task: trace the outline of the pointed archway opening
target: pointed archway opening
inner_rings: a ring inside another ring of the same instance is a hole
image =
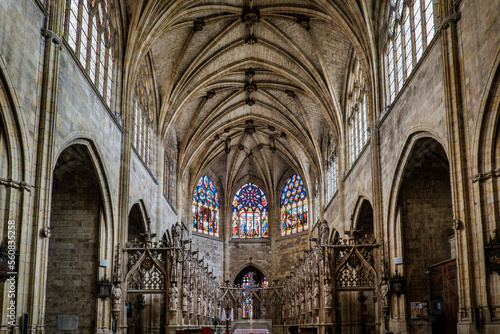
[[[335,315],[337,324],[336,329],[337,333],[351,332],[356,333],[370,333],[375,332],[376,324],[376,309],[375,289],[353,289],[351,292],[339,289],[336,292],[336,302]],[[373,214],[373,208],[368,200],[360,198],[355,215],[353,217],[353,232],[356,236],[355,244],[375,244]],[[360,275],[363,271],[357,271],[350,274],[354,276]],[[373,267],[373,262],[369,264]]]
[[[102,209],[103,203],[97,175],[87,148],[82,145],[74,145],[69,147],[61,153],[54,170],[52,191],[48,263],[47,270],[45,328],[46,332],[53,333],[66,330],[76,330],[80,332],[90,333],[95,331],[96,327],[97,295],[98,290],[99,240],[103,217]]]
[[[261,303],[260,292],[254,289],[257,287],[264,287],[268,285],[267,279],[263,273],[253,265],[249,265],[242,269],[235,279],[234,284],[242,285],[243,291],[243,302],[241,306],[241,310],[240,317],[243,319],[261,319]]]
[[[408,162],[405,168],[398,196],[398,218],[400,222],[403,247],[403,264],[396,264],[396,271],[405,278],[406,306],[412,328],[420,328],[422,333],[441,333],[452,334],[457,332],[457,322],[458,300],[454,232],[452,226],[453,217],[449,162],[442,146],[436,141],[430,138],[422,138],[416,142],[410,154]]]
[[[164,333],[167,320],[166,317],[166,299],[164,293],[149,293],[145,291],[141,293],[127,291],[128,298],[126,307],[128,332],[129,334],[136,333]],[[146,234],[150,232],[149,219],[143,200],[141,200],[132,206],[128,217],[127,248],[141,248]]]

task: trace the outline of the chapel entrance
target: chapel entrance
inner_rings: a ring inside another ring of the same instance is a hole
[[[429,267],[430,289],[430,299],[431,297],[430,307],[432,326],[432,334],[457,334],[458,308],[458,300],[457,269],[456,260],[452,259]]]
[[[155,284],[164,283],[159,281],[155,282],[149,279],[149,274],[145,274],[146,272],[153,273],[160,273],[148,261],[152,260],[144,253],[148,253],[145,248],[151,248],[148,242],[151,236],[148,216],[143,202],[139,201],[138,203],[134,204],[129,213],[128,220],[127,243],[126,245],[128,262],[130,270],[141,258],[144,265],[138,266],[129,278],[130,287],[127,291],[128,300],[126,302],[127,334],[165,333],[166,319],[166,300],[164,291],[157,286],[159,291],[150,291]],[[140,288],[142,285],[147,287],[144,289]],[[139,276],[131,277],[137,273]]]
[[[93,333],[96,327],[97,307],[97,283],[99,279],[105,276],[104,270],[98,268],[99,259],[104,257],[100,251],[100,238],[104,238],[105,225],[101,192],[98,179],[90,152],[84,145],[73,145],[62,152],[54,169],[52,190],[50,228],[45,235],[49,238],[46,291],[45,320],[45,329],[47,333],[55,333],[61,331],[77,331],[83,333]]]
[[[252,265],[250,265],[241,270],[240,273],[235,277],[234,284],[242,285],[243,291],[243,302],[241,306],[241,311],[240,315],[242,319],[261,319],[261,297],[260,292],[255,288],[262,287],[266,287],[268,284],[267,279],[260,270]]]
[[[402,263],[396,265],[393,277],[404,277],[405,285],[406,310],[409,316],[409,333],[456,333],[457,329],[456,319],[449,310],[456,296],[456,267],[455,260],[456,256],[455,243],[455,234],[453,228],[453,207],[451,190],[449,161],[442,145],[432,138],[421,138],[415,142],[410,155],[404,172],[398,200],[398,219],[401,223],[400,232],[402,236],[403,246]],[[447,271],[453,267],[452,273]]]

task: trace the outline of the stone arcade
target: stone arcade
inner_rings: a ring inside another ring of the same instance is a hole
[[[500,321],[500,0],[1,0],[0,13],[0,334],[118,333],[123,334],[197,334],[210,328],[222,334],[226,329],[238,334],[431,333],[499,333]]]

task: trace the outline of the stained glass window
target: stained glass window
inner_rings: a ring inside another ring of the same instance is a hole
[[[219,236],[219,198],[215,186],[207,176],[204,176],[200,178],[193,195],[193,223],[192,230],[197,232],[214,236]]]
[[[281,235],[284,236],[302,232],[308,230],[308,200],[305,187],[299,175],[293,174],[286,184],[282,193],[280,206],[281,208]]]
[[[245,289],[249,288],[255,285],[255,281],[253,277],[255,273],[251,272],[249,272],[243,277],[242,282],[243,293],[245,300],[244,298],[243,307],[243,318],[253,318],[253,296],[246,290]]]
[[[233,238],[257,238],[268,237],[268,205],[267,200],[263,192],[255,185],[249,182],[238,190],[233,200],[232,209],[232,234]]]
[[[82,66],[85,70],[101,95],[109,106],[111,105],[111,99],[114,67],[113,58],[114,39],[115,33],[112,22],[110,8],[111,10],[110,0],[66,0],[64,23],[65,30],[64,35],[67,42]]]
[[[252,290],[252,288],[260,287],[264,288],[268,287],[268,282],[266,277],[259,271],[250,270],[246,272],[245,271],[240,283],[243,289],[243,294],[242,313],[242,318],[246,319],[255,318],[259,318],[259,313],[255,314],[254,306],[254,300]]]

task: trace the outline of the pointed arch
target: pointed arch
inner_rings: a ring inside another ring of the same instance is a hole
[[[56,156],[50,179],[51,189],[49,228],[53,231],[47,243],[47,274],[44,286],[45,303],[45,324],[50,331],[55,330],[57,316],[65,311],[73,312],[82,318],[82,328],[88,331],[97,323],[105,321],[98,309],[109,312],[109,305],[101,301],[90,303],[88,308],[81,308],[79,302],[73,300],[63,305],[57,302],[63,296],[76,288],[66,282],[84,282],[78,288],[86,298],[92,299],[98,289],[96,281],[103,276],[111,277],[113,265],[101,268],[98,264],[100,259],[107,259],[112,263],[114,258],[113,249],[117,239],[114,228],[112,204],[107,176],[97,148],[90,138],[79,136],[67,139]]]
[[[127,238],[129,242],[134,239],[140,240],[140,234],[145,232],[149,230],[148,223],[150,219],[146,209],[145,202],[141,199],[134,203],[131,208],[129,212],[128,219],[128,225]]]
[[[360,196],[356,204],[355,210],[353,214],[353,224],[352,229],[360,231],[361,235],[368,237],[374,235],[373,207],[368,199],[364,196]]]
[[[5,148],[6,159],[2,158],[2,169],[5,168],[5,173],[0,174],[0,177],[13,180],[22,188],[29,189],[27,182],[28,182],[27,167],[30,160],[27,144],[27,135],[26,123],[19,98],[13,87],[15,87],[8,72],[7,65],[0,53],[0,84],[4,89],[0,89],[0,128],[4,130],[2,144]]]

